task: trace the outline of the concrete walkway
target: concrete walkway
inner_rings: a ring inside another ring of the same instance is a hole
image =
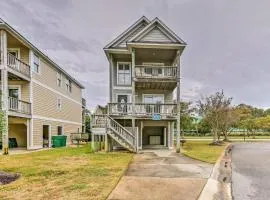
[[[202,162],[180,155],[168,150],[153,150],[149,151],[144,151],[139,154],[136,154],[126,173],[122,178],[114,190],[107,199],[114,200],[122,200],[126,199],[133,200],[177,200],[193,200],[197,199],[211,173],[213,165]]]

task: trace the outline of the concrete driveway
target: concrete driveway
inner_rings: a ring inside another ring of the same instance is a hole
[[[270,143],[262,143],[236,144],[233,146],[232,157],[232,195],[235,200],[247,200],[252,199],[261,200],[270,199]]]
[[[110,195],[108,199],[113,200],[127,199],[132,200],[181,200],[193,200],[197,199],[211,173],[213,165],[202,162],[180,155],[168,150],[156,150],[152,151],[144,151],[140,154],[136,154],[126,173],[122,178],[114,190]]]

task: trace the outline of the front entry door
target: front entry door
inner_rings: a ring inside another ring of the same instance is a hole
[[[20,97],[20,92],[19,88],[9,88],[9,109],[14,110],[18,110],[19,106],[19,104],[18,100]]]
[[[128,99],[128,95],[118,95],[117,99],[118,105],[118,111],[121,112],[126,113],[127,111],[127,105]]]

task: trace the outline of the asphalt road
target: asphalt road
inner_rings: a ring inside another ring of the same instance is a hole
[[[236,144],[233,146],[232,157],[232,191],[233,199],[238,200],[265,200],[270,199],[270,143],[259,142],[261,143],[250,143]]]

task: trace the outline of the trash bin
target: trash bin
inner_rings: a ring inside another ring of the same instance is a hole
[[[66,146],[66,140],[67,136],[63,135],[58,135],[60,136],[52,136],[52,146],[53,148],[62,147]]]
[[[17,148],[18,146],[16,138],[9,138],[9,148]]]

